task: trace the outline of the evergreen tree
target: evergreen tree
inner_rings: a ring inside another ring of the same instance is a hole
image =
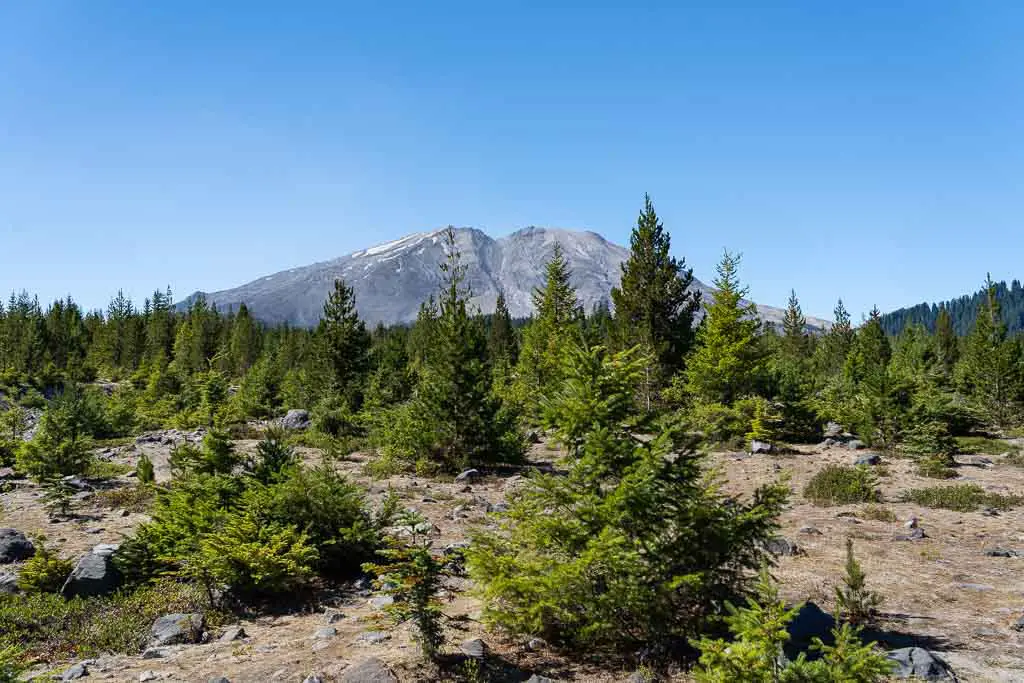
[[[1016,414],[1020,390],[1021,371],[1017,346],[1007,338],[1007,326],[1003,321],[995,286],[989,277],[986,282],[987,297],[979,310],[974,328],[965,342],[962,361],[958,367],[959,383],[963,391],[967,394],[976,413],[983,422],[1000,427],[1007,427]]]
[[[316,331],[316,341],[319,357],[328,376],[328,389],[346,398],[351,408],[357,408],[360,404],[369,367],[370,336],[357,312],[354,292],[342,279],[336,279],[334,287],[324,304],[322,317]]]
[[[687,391],[700,402],[728,405],[750,393],[761,367],[762,359],[759,354],[757,337],[760,325],[755,306],[742,300],[748,291],[740,285],[738,274],[740,257],[725,250],[714,281],[715,291],[705,317],[697,333],[697,349],[689,361],[685,373]]]
[[[514,364],[517,356],[516,340],[511,317],[503,291],[498,293],[495,312],[491,319],[491,324],[488,341],[488,347],[492,363],[496,365],[501,364]]]
[[[646,370],[644,383],[651,388],[645,393],[647,401],[674,374],[682,369],[684,358],[692,347],[694,319],[701,302],[700,292],[693,289],[693,270],[685,267],[685,260],[677,260],[670,255],[670,236],[657,216],[649,195],[645,195],[645,205],[631,234],[631,249],[629,258],[622,266],[621,286],[612,289],[611,296],[614,304],[616,337],[620,349],[638,345],[650,350],[658,364]]]
[[[500,413],[501,403],[491,392],[492,378],[488,358],[486,338],[481,319],[469,315],[468,306],[471,293],[465,282],[465,267],[462,263],[454,229],[449,227],[444,236],[446,259],[441,265],[443,283],[438,300],[439,314],[433,325],[432,341],[433,351],[426,357],[416,392],[416,411],[421,421],[430,429],[433,440],[432,450],[435,460],[450,468],[462,467],[471,463],[495,462],[518,456],[516,438],[508,421]]]
[[[842,371],[854,339],[854,333],[850,316],[841,299],[837,303],[833,313],[833,322],[829,329],[823,337],[817,349],[815,364],[818,372],[823,378],[831,377]]]
[[[954,329],[952,319],[947,309],[943,305],[937,314],[935,327],[936,349],[938,358],[944,377],[947,381],[952,377],[954,368],[960,357],[959,342]]]
[[[549,260],[546,265],[546,276],[544,288],[535,290],[533,297],[536,314],[533,320],[523,331],[523,340],[516,371],[515,394],[518,400],[534,418],[538,417],[539,397],[550,393],[561,382],[561,355],[569,340],[578,334],[583,315],[575,291],[570,283],[571,273],[561,245],[556,242]]]
[[[260,333],[259,326],[251,316],[246,305],[241,303],[231,326],[230,351],[230,365],[233,372],[239,376],[244,375],[256,361],[260,351]]]

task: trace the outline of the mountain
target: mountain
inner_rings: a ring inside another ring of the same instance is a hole
[[[209,293],[197,292],[178,305],[183,308],[201,294],[221,311],[233,310],[243,301],[255,317],[267,323],[309,327],[318,322],[323,303],[336,278],[342,278],[354,289],[360,316],[371,325],[414,321],[421,303],[438,290],[439,264],[443,259],[442,231],[414,233],[403,238],[330,260],[269,275],[232,289]],[[621,266],[630,252],[592,232],[529,227],[497,240],[474,228],[457,228],[456,239],[467,269],[467,280],[474,295],[472,303],[485,313],[493,312],[499,291],[504,291],[512,317],[526,318],[533,313],[531,292],[543,284],[544,266],[556,241],[561,244],[572,269],[573,283],[587,312],[602,301],[610,301],[610,290],[620,282]],[[768,322],[781,322],[783,310],[768,306],[758,306],[759,315]],[[828,324],[824,321],[808,317],[809,326],[821,329]],[[712,289],[698,280],[695,285],[708,297]]]
[[[967,335],[973,327],[979,309],[986,295],[985,289],[981,289],[977,292],[940,303],[922,303],[915,306],[898,309],[881,316],[882,327],[888,334],[895,335],[902,331],[907,324],[922,324],[930,331],[934,331],[937,316],[941,306],[949,311],[955,332],[961,336]],[[1024,331],[1024,288],[1019,280],[1014,280],[1009,286],[1004,280],[995,284],[996,298],[1000,305],[1003,319],[1010,334],[1018,334]]]

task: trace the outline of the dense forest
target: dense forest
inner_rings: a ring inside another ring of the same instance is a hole
[[[930,332],[934,333],[940,310],[945,309],[951,318],[955,333],[959,336],[966,336],[971,330],[979,312],[985,305],[988,293],[985,288],[973,294],[964,296],[938,304],[921,303],[915,306],[896,310],[882,315],[881,320],[883,328],[888,335],[896,336],[909,324],[922,325]],[[995,295],[1001,310],[1002,320],[1011,336],[1024,332],[1024,288],[1019,280],[1014,280],[1009,286],[1003,281],[995,283]]]
[[[570,652],[636,657],[654,666],[690,658],[698,648],[702,680],[728,681],[732,672],[778,671],[772,647],[726,650],[721,639],[726,603],[761,596],[730,623],[742,637],[758,638],[757,618],[785,619],[761,570],[772,562],[766,547],[790,492],[784,483],[767,484],[745,501],[726,494],[703,474],[700,453],[717,448],[779,452],[788,443],[817,442],[832,421],[883,452],[912,456],[929,476],[943,477],[953,465],[957,435],[1006,432],[1020,427],[1024,394],[1024,338],[1011,336],[1006,313],[1021,319],[1022,289],[989,283],[983,293],[924,314],[878,315],[856,328],[840,300],[827,333],[811,335],[794,292],[781,328],[764,327],[745,298],[738,255],[724,252],[703,319],[690,267],[669,255],[670,239],[648,199],[635,227],[613,308],[582,311],[563,252],[553,248],[531,320],[515,326],[501,298],[493,316],[469,310],[465,270],[450,231],[436,294],[423,303],[415,325],[368,330],[360,320],[351,288],[338,280],[315,330],[262,327],[245,308],[224,315],[199,298],[180,314],[164,290],[138,305],[119,294],[104,312],[85,312],[69,298],[44,306],[27,294],[13,296],[0,310],[0,464],[39,482],[59,508],[68,505],[67,477],[96,477],[94,445],[166,427],[206,429],[203,446],[180,446],[170,458],[174,480],[157,486],[144,460],[137,472],[139,491],[148,491],[150,520],[122,545],[116,560],[129,590],[144,592],[156,582],[203,586],[202,596],[226,596],[247,606],[318,583],[349,579],[365,571],[398,588],[398,615],[415,623],[426,658],[436,660],[443,641],[433,594],[445,565],[428,546],[415,543],[421,522],[390,509],[370,511],[353,485],[331,470],[330,461],[358,450],[374,454],[366,468],[378,477],[412,471],[432,478],[523,462],[530,442],[544,436],[564,445],[565,475],[539,474],[501,517],[499,530],[482,530],[465,552],[466,569],[484,595],[486,619],[512,633],[540,636]],[[792,680],[876,681],[887,670],[869,644],[859,644],[859,620],[852,616],[836,631],[837,646],[818,660],[788,663]],[[32,605],[0,596],[0,651],[11,661],[39,647],[39,626],[23,613]],[[273,421],[292,409],[309,410],[313,428],[298,437],[277,432]],[[231,437],[255,432],[263,438],[256,456],[245,459],[233,449]],[[298,465],[293,448],[299,442],[328,454],[319,469]],[[412,541],[387,540],[397,515]]]

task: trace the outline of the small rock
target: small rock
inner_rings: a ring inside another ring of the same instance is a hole
[[[985,507],[981,512],[982,516],[996,517],[1001,515],[998,510],[994,508],[990,507]]]
[[[77,663],[63,672],[60,679],[62,681],[67,681],[76,680],[88,676],[89,672],[85,663]]]
[[[808,525],[800,528],[799,533],[809,535],[822,535],[822,532],[817,528],[813,526]]]
[[[525,683],[557,683],[555,680],[541,675],[533,674]]]
[[[958,455],[953,457],[957,465],[967,466],[982,467],[988,468],[993,467],[993,461],[987,457],[979,455]]]
[[[907,529],[914,529],[918,528],[919,522],[918,517],[912,517],[906,521],[903,526]]]
[[[380,631],[368,631],[370,632],[365,632],[359,635],[358,641],[370,644],[378,644],[386,641],[390,639],[390,635],[388,633]]]
[[[1015,550],[999,548],[993,548],[985,551],[985,555],[990,557],[1015,558],[1024,557],[1024,552]],[[2,589],[0,589],[0,593],[2,593]]]
[[[455,477],[455,482],[462,482],[471,481],[476,479],[480,477],[480,472],[476,469],[467,469]]]
[[[940,681],[952,679],[951,672],[948,666],[944,661],[923,648],[911,647],[891,651],[886,655],[894,664],[893,675],[901,679],[918,678],[927,681]]]
[[[61,589],[61,593],[67,598],[76,597],[89,597],[105,595],[113,592],[120,587],[123,581],[123,576],[114,564],[112,558],[113,552],[117,549],[117,545],[102,544],[94,547],[92,552],[88,553],[81,558]]]
[[[311,674],[304,679],[302,683],[323,683],[323,679],[319,675],[315,674]]]
[[[893,537],[893,541],[915,541],[922,540],[928,537],[924,530],[919,528],[914,528],[907,534],[898,534]]]
[[[832,438],[827,438],[819,443],[816,448],[819,450],[824,450],[841,443]]]
[[[833,421],[826,423],[823,434],[826,439],[837,439],[841,437],[843,433],[843,429],[841,425]]]
[[[156,647],[177,644],[183,644],[198,643],[202,637],[204,622],[203,614],[195,613],[186,614],[176,613],[162,616],[155,620],[150,631],[151,644]]]
[[[853,439],[846,443],[846,447],[851,450],[860,450],[866,448],[866,444],[862,441],[857,439]]]
[[[334,638],[338,634],[337,629],[332,626],[327,626],[329,627],[324,627],[317,630],[314,635],[314,639],[322,640]]]
[[[130,512],[125,509],[119,509],[114,511],[113,515],[116,517],[122,517],[122,518],[130,516]]]
[[[866,453],[857,457],[854,461],[854,466],[875,466],[881,464],[881,457],[875,453]]]
[[[328,640],[315,640],[311,647],[311,652],[319,652],[327,649],[331,647],[332,643]]]
[[[1011,628],[1015,631],[1020,632],[1024,632],[1024,616],[1021,616],[1015,623]]]
[[[328,607],[324,612],[324,617],[327,624],[334,624],[339,622],[345,618],[344,614],[340,609]]]
[[[340,678],[340,683],[398,683],[398,678],[386,664],[377,658],[370,658],[352,665],[343,672]]]
[[[968,583],[959,583],[955,585],[958,589],[976,592],[988,592],[994,590],[994,586],[986,584]]]
[[[379,609],[392,605],[394,602],[394,596],[384,595],[371,598],[369,601],[370,606]]]
[[[218,640],[221,643],[228,643],[243,639],[247,637],[247,635],[244,629],[241,625],[232,625],[227,627]]]
[[[0,467],[0,481],[6,480],[13,479],[17,478],[17,474],[13,468],[9,467]]]
[[[32,557],[35,553],[35,546],[23,533],[12,528],[0,528],[0,564],[6,564],[23,561]]]
[[[546,644],[542,639],[538,638],[532,638],[527,642],[526,647],[530,652],[537,652],[545,648]]]
[[[208,683],[231,683],[229,679],[225,677],[221,676],[220,677],[216,677],[208,679]]]
[[[509,504],[502,502],[494,504],[487,504],[486,509],[487,513],[503,513],[509,511]]]
[[[165,657],[168,652],[168,648],[154,647],[145,649],[141,655],[142,659],[160,659]]]
[[[139,675],[139,679],[140,683],[146,683],[150,681],[158,680],[158,673],[152,670],[146,670]]]
[[[774,555],[785,556],[795,556],[801,554],[801,550],[797,544],[785,538],[777,537],[768,540],[765,546],[766,550]]]
[[[775,452],[775,449],[774,445],[768,442],[756,440],[752,440],[750,448],[750,452],[752,455],[765,454],[771,454]]]
[[[486,657],[488,648],[485,642],[481,639],[475,638],[463,642],[460,646],[460,650],[468,657],[473,659],[482,660]]]

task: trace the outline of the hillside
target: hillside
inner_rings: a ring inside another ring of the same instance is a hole
[[[342,278],[355,290],[360,316],[371,325],[409,322],[415,319],[421,303],[437,290],[439,264],[443,259],[440,231],[415,233],[388,243],[364,249],[342,257],[269,275],[232,289],[202,294],[221,311],[230,311],[244,302],[254,316],[266,323],[310,327],[316,325],[326,296],[336,278]],[[525,318],[532,314],[532,291],[543,283],[544,265],[555,242],[562,244],[572,269],[573,284],[586,311],[610,299],[610,290],[620,282],[621,265],[628,256],[628,249],[608,241],[597,233],[530,227],[497,240],[474,228],[457,229],[457,239],[474,297],[470,303],[485,313],[493,312],[498,293],[504,291],[512,317]],[[783,310],[769,306],[757,306],[763,320],[780,322]],[[809,327],[824,328],[826,321],[808,317]],[[707,296],[712,289],[698,280],[695,285]],[[184,309],[199,292],[178,305]]]
[[[899,334],[908,324],[922,324],[933,333],[940,308],[944,307],[949,311],[956,333],[961,336],[966,336],[971,330],[986,292],[982,289],[974,293],[940,303],[922,303],[915,306],[903,308],[882,315],[882,326],[889,335]],[[1012,335],[1024,331],[1024,288],[1019,280],[1014,280],[1009,286],[1004,280],[996,284],[996,295],[1001,306],[1003,319]]]

